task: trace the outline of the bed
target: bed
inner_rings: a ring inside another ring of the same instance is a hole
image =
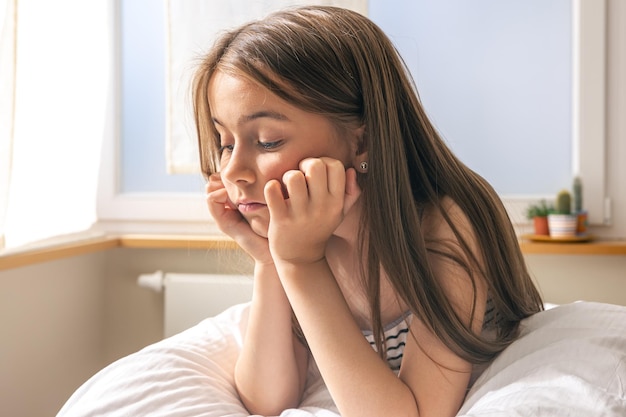
[[[501,354],[484,372],[469,392],[458,416],[508,417],[513,416],[626,416],[626,307],[590,302],[579,302],[554,307],[522,321],[520,337]],[[211,417],[242,417],[250,415],[240,403],[233,384],[233,368],[242,341],[241,334],[246,325],[249,304],[239,304],[214,317],[206,319],[185,331],[140,350],[111,364],[86,381],[66,402],[56,417],[98,416]],[[338,412],[314,364],[311,364],[303,402],[298,409],[285,410],[280,417],[338,417]]]

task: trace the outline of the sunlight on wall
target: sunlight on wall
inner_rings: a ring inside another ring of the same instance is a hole
[[[95,204],[97,179],[111,72],[111,37],[109,1],[104,0],[91,1],[71,0],[32,0],[19,2],[17,39],[16,92],[12,167],[6,223],[6,247],[16,246],[55,235],[71,233],[86,229],[96,220]]]

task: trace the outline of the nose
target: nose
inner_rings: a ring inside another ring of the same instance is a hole
[[[240,147],[235,147],[229,156],[221,165],[221,177],[225,180],[233,184],[240,185],[244,185],[254,183],[256,176],[252,162],[252,155],[244,149]]]

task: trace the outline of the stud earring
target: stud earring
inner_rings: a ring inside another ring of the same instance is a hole
[[[368,163],[365,161],[364,161],[360,163],[360,167],[362,171],[367,171],[368,167]]]

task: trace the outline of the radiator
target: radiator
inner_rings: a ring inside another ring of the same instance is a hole
[[[169,273],[158,272],[139,275],[138,282],[140,286],[164,293],[164,337],[169,337],[195,325],[202,320],[216,315],[233,305],[251,300],[253,279],[249,276],[239,275]]]

